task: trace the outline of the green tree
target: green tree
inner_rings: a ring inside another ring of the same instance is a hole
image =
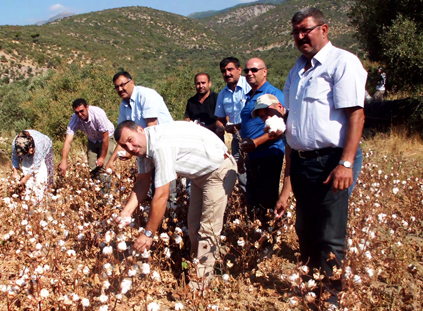
[[[391,84],[395,86],[400,90],[406,90],[415,93],[421,92],[423,88],[423,74],[421,70],[423,66],[423,34],[421,30],[423,26],[423,17],[421,13],[423,10],[423,0],[356,0],[350,11],[349,16],[351,19],[351,23],[357,30],[356,36],[368,54],[369,60],[381,63],[386,67]]]

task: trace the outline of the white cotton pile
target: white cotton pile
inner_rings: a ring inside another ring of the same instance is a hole
[[[265,121],[265,126],[268,127],[269,127],[269,133],[280,131],[283,133],[285,132],[286,128],[285,123],[283,119],[275,115]]]

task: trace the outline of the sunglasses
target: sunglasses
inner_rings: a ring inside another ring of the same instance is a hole
[[[258,71],[266,68],[267,67],[258,68],[252,67],[254,68],[246,68],[242,71],[246,74],[250,73],[248,72],[251,71],[253,73],[257,73]]]

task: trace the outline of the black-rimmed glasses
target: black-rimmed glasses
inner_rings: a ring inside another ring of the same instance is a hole
[[[308,35],[309,33],[318,27],[322,26],[324,24],[321,24],[317,25],[313,27],[309,28],[305,28],[297,30],[293,30],[290,35],[297,36],[301,34],[304,36]]]
[[[114,87],[117,91],[120,87],[121,88],[123,89],[131,80],[130,78],[129,80],[125,82],[120,84],[121,85],[115,85]]]

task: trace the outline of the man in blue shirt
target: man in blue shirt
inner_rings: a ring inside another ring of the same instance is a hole
[[[239,59],[232,57],[227,57],[220,62],[220,70],[224,80],[228,84],[220,92],[217,98],[216,108],[214,113],[217,118],[216,127],[216,132],[218,136],[223,136],[225,131],[233,135],[231,146],[231,150],[232,154],[239,165],[238,166],[238,177],[239,185],[245,197],[249,194],[246,191],[246,175],[244,167],[242,166],[243,161],[239,162],[240,157],[239,148],[239,137],[235,130],[240,130],[241,126],[241,110],[244,108],[247,97],[247,93],[252,89],[247,82],[245,77],[241,76],[242,70]],[[229,121],[226,120],[228,116]]]
[[[284,146],[281,138],[275,139],[271,138],[268,133],[264,133],[265,123],[259,118],[253,118],[252,114],[258,97],[264,94],[271,94],[276,96],[282,105],[284,105],[284,97],[282,91],[271,85],[267,80],[267,69],[263,60],[259,58],[252,58],[246,64],[244,71],[248,84],[252,87],[251,91],[247,94],[248,98],[245,105],[241,113],[242,125],[241,123],[242,151],[248,152],[247,161],[247,191],[251,196],[250,202],[247,202],[247,208],[251,217],[259,216],[261,218],[265,214],[267,209],[274,209],[279,196],[279,185],[284,153]]]

